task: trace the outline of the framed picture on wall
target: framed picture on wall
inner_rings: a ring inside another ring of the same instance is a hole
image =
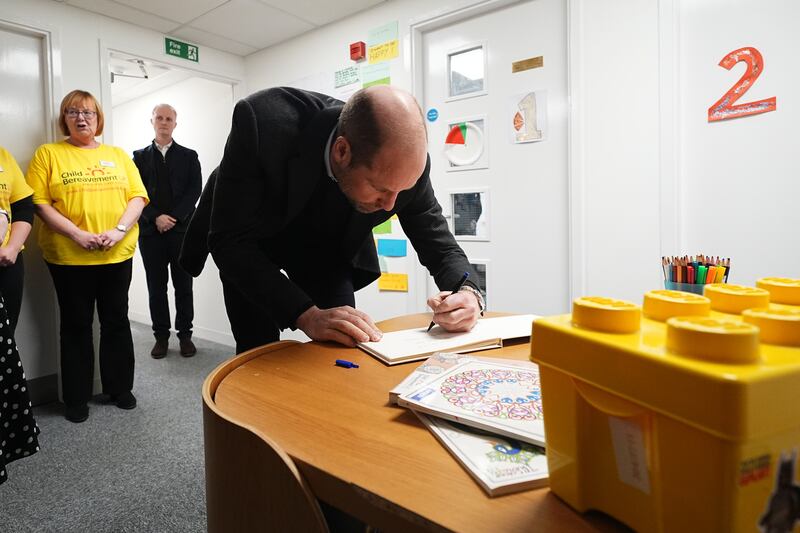
[[[450,214],[449,218],[453,234],[457,240],[490,241],[490,211],[489,192],[488,188],[474,188],[450,191]]]
[[[445,134],[443,152],[448,164],[445,170],[449,172],[489,168],[488,153],[487,119],[484,114],[453,119],[447,122],[447,130]]]
[[[446,63],[447,74],[446,78],[448,86],[445,93],[447,97],[445,101],[451,101],[483,95],[487,94],[488,90],[486,75],[488,71],[488,55],[486,42],[475,42],[458,47],[447,52]]]
[[[469,259],[470,264],[476,272],[478,276],[478,279],[473,281],[478,287],[482,295],[487,306],[489,305],[489,291],[488,293],[489,285],[488,281],[489,259]]]

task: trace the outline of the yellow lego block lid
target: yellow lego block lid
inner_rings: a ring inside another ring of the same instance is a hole
[[[711,308],[716,311],[733,314],[740,314],[743,310],[751,308],[768,306],[770,298],[770,293],[764,289],[753,287],[720,283],[710,284],[705,286],[705,296],[709,298],[711,302]]]
[[[596,296],[594,297],[581,297],[574,300],[572,317],[574,325],[584,328],[611,333],[631,333],[639,330],[641,315],[641,308],[636,304],[622,300]]]
[[[767,290],[770,294],[770,301],[776,303],[791,305],[800,305],[800,279],[775,277],[760,278],[756,282],[756,287]]]
[[[800,346],[800,308],[795,309],[791,308],[755,308],[742,311],[742,321],[757,326],[760,330],[760,342],[785,346]]]
[[[680,300],[686,297],[657,293],[647,296],[645,316],[639,317],[637,305],[608,298],[579,298],[574,302],[573,313],[542,318],[534,322],[531,340],[531,359],[542,367],[560,372],[576,382],[584,383],[647,409],[653,410],[724,438],[738,440],[800,427],[800,412],[787,406],[800,404],[800,348],[795,342],[799,340],[800,309],[765,304],[739,316],[673,316],[664,321],[647,317],[669,315],[673,298]],[[739,288],[726,292],[722,286],[715,292],[735,301],[740,298],[763,301],[765,289]],[[729,312],[737,307],[723,305]]]
[[[708,316],[711,308],[711,302],[707,297],[687,292],[671,290],[651,290],[644,295],[643,313],[645,317],[664,322],[670,317],[681,316]]]

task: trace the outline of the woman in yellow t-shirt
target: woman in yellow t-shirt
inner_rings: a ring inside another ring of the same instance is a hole
[[[5,466],[9,463],[35,453],[39,450],[38,439],[39,430],[33,415],[25,376],[13,336],[13,330],[18,317],[22,295],[23,275],[22,256],[19,252],[30,231],[33,214],[32,191],[27,185],[15,160],[6,150],[0,147],[0,292],[4,305],[0,305],[0,340],[3,346],[0,361],[0,420],[6,422],[0,423],[0,485],[7,479]]]
[[[12,155],[0,146],[0,219],[10,224],[9,230],[1,240],[0,249],[0,290],[5,304],[12,335],[15,330],[21,308],[24,280],[24,265],[21,250],[31,230],[34,213],[34,208],[32,199],[33,191],[27,184],[21,171]]]
[[[39,146],[27,171],[27,182],[34,190],[33,200],[37,214],[45,224],[39,233],[39,244],[55,285],[61,314],[60,334],[62,391],[68,420],[81,423],[88,418],[88,401],[91,397],[94,367],[92,329],[95,303],[101,327],[99,353],[102,389],[120,409],[133,409],[137,404],[132,392],[134,373],[134,353],[128,313],[128,294],[132,272],[132,260],[138,236],[137,220],[149,199],[136,166],[122,149],[97,142],[94,137],[103,133],[104,118],[101,106],[91,93],[75,89],[61,101],[59,125],[66,139],[60,142]]]

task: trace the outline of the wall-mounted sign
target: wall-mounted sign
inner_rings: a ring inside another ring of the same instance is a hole
[[[427,120],[430,122],[434,122],[438,119],[439,115],[438,109],[432,108],[427,111]]]
[[[536,56],[538,57],[529,58],[517,61],[512,63],[512,73],[522,72],[523,71],[541,67],[543,66],[543,56]]]
[[[199,62],[199,48],[195,45],[193,45],[165,37],[165,50],[166,54],[195,62]]]

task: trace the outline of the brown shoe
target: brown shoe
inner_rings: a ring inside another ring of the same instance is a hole
[[[180,341],[180,355],[184,357],[191,357],[195,355],[197,351],[196,347],[190,338],[181,338]]]
[[[168,339],[156,339],[155,345],[153,347],[151,351],[151,356],[155,359],[159,359],[163,358],[167,355],[168,345]]]

